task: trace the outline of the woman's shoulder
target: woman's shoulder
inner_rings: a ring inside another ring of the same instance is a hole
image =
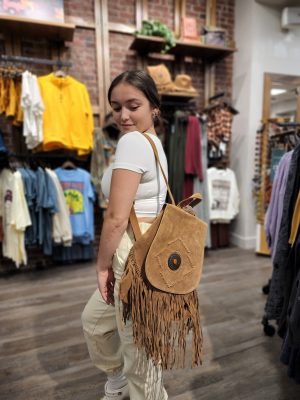
[[[126,142],[135,141],[139,140],[137,141],[143,140],[143,136],[141,132],[137,131],[131,131],[133,132],[128,132],[121,135],[119,139],[119,143]]]
[[[147,140],[141,132],[137,131],[133,131],[124,134],[121,136],[118,142],[118,147],[126,147],[131,146],[134,148],[138,147],[139,148],[143,148],[148,147],[148,142]]]

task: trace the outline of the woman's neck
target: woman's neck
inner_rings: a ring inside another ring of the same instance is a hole
[[[144,133],[149,133],[153,135],[157,136],[157,135],[153,126],[143,132]]]

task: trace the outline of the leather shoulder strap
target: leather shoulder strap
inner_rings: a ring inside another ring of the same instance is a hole
[[[157,161],[159,165],[164,179],[167,187],[168,193],[170,197],[172,204],[175,205],[175,201],[170,188],[164,171],[160,162],[158,152],[156,148],[156,146],[154,142],[147,134],[143,133],[142,134],[149,142],[153,150],[156,160]]]
[[[154,141],[147,135],[143,133],[142,134],[149,142],[153,150],[155,157],[156,160],[162,172],[163,177],[167,186],[167,188],[172,204],[175,205],[175,201],[170,188],[164,171],[160,162],[159,157]],[[129,220],[132,228],[135,239],[136,240],[138,240],[142,235],[136,215],[134,208],[134,204],[131,209]]]
[[[178,206],[182,208],[189,205],[189,206],[193,207],[195,206],[202,201],[202,195],[199,193],[194,193],[194,194],[187,198],[179,202]]]

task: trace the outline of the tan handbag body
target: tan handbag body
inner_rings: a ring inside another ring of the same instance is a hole
[[[201,195],[197,193],[176,205],[163,170],[161,166],[155,144],[148,135],[143,134],[150,143],[167,185],[169,194],[172,204],[165,204],[160,213],[146,232],[142,235],[133,206],[130,215],[130,222],[135,238],[135,242],[129,254],[120,286],[120,297],[123,307],[123,318],[126,324],[127,319],[132,319],[134,343],[156,364],[160,364],[163,369],[168,369],[184,367],[186,360],[186,351],[190,343],[192,348],[192,367],[201,364],[202,335],[200,323],[199,303],[197,290],[202,272],[207,224],[201,220],[190,210],[201,201]],[[188,340],[188,334],[192,330],[192,344]]]

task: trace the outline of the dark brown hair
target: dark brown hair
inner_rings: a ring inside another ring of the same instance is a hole
[[[155,83],[151,76],[142,70],[135,70],[129,71],[124,72],[116,77],[112,81],[108,91],[108,100],[111,105],[111,97],[112,91],[119,83],[125,82],[133,86],[142,92],[149,101],[152,106],[156,108],[160,108],[160,100]]]

